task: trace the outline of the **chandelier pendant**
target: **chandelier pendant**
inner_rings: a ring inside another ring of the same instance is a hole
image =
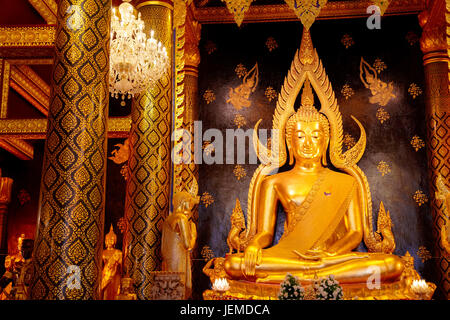
[[[110,59],[109,90],[112,97],[118,98],[120,95],[122,99],[121,105],[125,107],[125,98],[129,99],[138,95],[146,89],[153,86],[162,77],[169,67],[169,58],[166,49],[162,44],[154,38],[154,31],[151,30],[149,39],[144,32],[145,23],[141,18],[141,13],[136,17],[134,13],[134,7],[128,2],[131,0],[124,0],[118,8],[119,16],[118,16],[114,7],[112,11],[111,24]]]

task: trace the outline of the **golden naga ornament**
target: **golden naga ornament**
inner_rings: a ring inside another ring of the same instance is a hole
[[[325,6],[328,0],[285,0],[289,7],[294,11],[296,15],[300,20],[304,27],[308,30],[314,22],[320,12],[321,8]]]
[[[259,140],[257,133],[260,120],[255,124],[253,139],[254,147],[262,164],[255,171],[249,187],[247,221],[244,227],[242,211],[238,202],[232,216],[232,226],[227,243],[239,253],[229,254],[225,257],[224,268],[230,280],[230,295],[241,298],[275,298],[279,284],[288,272],[298,277],[303,284],[311,284],[316,276],[321,278],[333,275],[348,293],[351,287],[364,289],[376,268],[386,298],[407,298],[413,296],[407,283],[408,275],[404,273],[405,264],[403,259],[393,254],[395,244],[390,214],[381,202],[377,223],[377,233],[373,230],[371,193],[366,176],[357,164],[363,155],[366,147],[366,133],[360,122],[352,116],[360,129],[361,135],[353,147],[343,153],[343,126],[338,104],[330,82],[311,40],[310,32],[304,27],[301,45],[295,56],[280,93],[273,118],[272,153]],[[278,202],[282,205],[286,213],[284,232],[278,243],[273,246]],[[363,240],[369,252],[353,252]],[[289,160],[292,169],[278,174],[278,170]],[[302,88],[301,104],[296,111],[294,105]],[[320,103],[320,109],[316,109],[313,88]],[[205,291],[204,298],[212,298],[211,294]],[[371,297],[369,291],[364,297]]]

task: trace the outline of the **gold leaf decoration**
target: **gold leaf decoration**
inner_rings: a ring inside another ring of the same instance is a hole
[[[376,116],[380,123],[382,124],[390,118],[390,116],[388,112],[385,109],[380,107],[377,111]]]
[[[351,134],[347,133],[344,135],[343,142],[343,143],[347,150],[351,149],[356,143],[356,141],[354,137]]]
[[[405,37],[408,42],[411,47],[419,41],[419,38],[417,34],[412,31],[409,31],[406,35]]]
[[[240,78],[244,77],[247,73],[247,71],[246,67],[242,64],[240,62],[240,65],[239,63],[235,69],[235,71],[238,77]]]
[[[234,122],[237,127],[240,128],[243,126],[244,126],[248,123],[247,122],[244,116],[243,116],[239,114],[237,114],[234,119]]]
[[[222,2],[225,2],[227,8],[231,14],[232,14],[237,25],[240,27],[244,18],[245,12],[247,12],[253,0],[222,0]]]
[[[420,246],[417,252],[417,256],[420,257],[423,263],[431,259],[432,257],[432,256],[429,250],[424,246]]]
[[[203,258],[205,262],[209,261],[214,258],[214,254],[210,247],[208,245],[204,245],[201,251],[201,255]]]
[[[124,217],[123,217],[119,218],[119,219],[117,223],[117,226],[121,234],[123,234],[125,232],[126,228],[126,222]]]
[[[379,58],[375,59],[373,66],[375,70],[379,73],[384,70],[388,68],[387,67],[385,63]]]
[[[247,175],[246,171],[241,165],[237,164],[234,169],[233,172],[238,181],[239,180]]]
[[[416,202],[419,207],[427,202],[428,202],[428,197],[420,190],[418,190],[414,193],[413,198],[415,202]]]
[[[216,98],[214,92],[210,89],[208,89],[204,92],[203,97],[207,104],[209,104],[213,102]]]
[[[276,40],[272,37],[268,37],[265,44],[267,48],[269,51],[270,52],[271,52],[277,48],[278,48],[278,44]]]
[[[344,34],[341,40],[341,42],[345,47],[347,49],[353,45],[354,45],[355,42],[354,41],[352,37],[348,34]]]
[[[408,92],[413,98],[414,99],[418,96],[422,94],[422,90],[417,84],[413,83],[411,83],[408,89]]]
[[[202,194],[201,199],[202,202],[205,207],[206,208],[213,203],[214,203],[214,199],[212,195],[208,192],[206,191]]]
[[[216,44],[213,42],[209,40],[208,40],[205,45],[205,50],[207,51],[208,55],[210,55],[217,50]]]
[[[349,84],[344,84],[344,85],[341,90],[341,94],[345,97],[346,101],[347,99],[354,95],[354,91],[350,86]]]
[[[391,172],[391,168],[390,168],[389,164],[384,161],[380,161],[377,166],[377,170],[384,176],[390,173]]]
[[[267,87],[265,91],[265,95],[266,97],[269,101],[270,102],[276,98],[277,96],[277,92],[273,89],[274,88],[270,86],[268,87]]]
[[[420,149],[424,147],[425,147],[425,142],[418,136],[416,135],[412,137],[411,142],[410,142],[413,147],[414,148],[416,152]]]
[[[316,18],[319,14],[321,9],[327,2],[327,0],[285,0],[289,7],[294,11],[296,15],[300,20],[304,27],[308,30],[314,22]]]
[[[21,206],[25,205],[27,203],[31,200],[31,197],[28,191],[24,189],[21,189],[19,192],[17,197]]]
[[[381,16],[383,16],[387,9],[391,1],[392,0],[372,0],[372,2],[373,4],[378,6],[379,7]]]

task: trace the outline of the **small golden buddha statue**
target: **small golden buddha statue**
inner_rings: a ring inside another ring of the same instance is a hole
[[[197,237],[196,225],[192,220],[192,210],[194,206],[199,203],[199,198],[197,195],[198,187],[194,187],[196,191],[186,192],[187,191],[176,192],[173,197],[173,202],[174,212],[169,215],[164,222],[162,234],[162,245],[161,250],[163,258],[162,271],[178,272],[182,273],[181,280],[185,286],[185,290],[184,294],[185,298],[189,298],[192,292],[191,256],[191,252],[195,245]],[[196,180],[194,183],[197,186]]]
[[[342,118],[330,83],[311,41],[309,31],[304,30],[301,47],[297,52],[278,99],[273,121],[276,131],[272,141],[276,143],[271,155],[257,137],[258,122],[255,127],[254,146],[262,163],[255,172],[250,184],[246,230],[239,249],[245,252],[225,256],[225,270],[232,279],[266,283],[280,283],[289,272],[304,282],[311,283],[315,276],[322,278],[332,274],[342,284],[365,284],[374,271],[378,269],[381,283],[398,281],[405,267],[401,258],[391,254],[396,246],[392,236],[390,216],[386,212],[378,222],[379,233],[374,233],[372,223],[372,204],[367,179],[357,164],[365,150],[365,131],[361,124],[354,118],[361,131],[361,137],[354,147],[342,154]],[[273,246],[278,203],[282,205],[286,213],[284,233],[278,243]],[[284,165],[289,155],[291,170],[274,174],[274,170]],[[370,252],[353,252],[363,240]],[[296,112],[293,105],[302,87],[301,105]],[[313,85],[321,105],[320,111],[314,107]],[[327,164],[328,155],[332,165]]]
[[[32,258],[33,247],[34,245],[34,240],[22,238],[20,245],[21,251],[20,251],[23,261],[17,262],[14,267],[14,273],[16,274],[16,278],[13,282],[13,286],[11,292],[14,297],[14,300],[27,300],[29,293],[29,287],[31,283],[33,273]]]
[[[100,288],[100,298],[103,300],[115,300],[119,292],[120,283],[122,268],[122,252],[114,247],[117,241],[117,237],[111,224],[109,233],[105,237],[105,244],[106,248],[103,252],[102,258],[104,266],[102,272],[102,278]]]

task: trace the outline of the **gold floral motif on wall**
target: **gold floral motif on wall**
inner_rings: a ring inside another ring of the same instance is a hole
[[[414,99],[418,96],[422,94],[422,90],[417,84],[413,83],[411,83],[408,89],[408,92],[412,97]]]
[[[382,176],[384,176],[390,173],[391,171],[391,169],[388,163],[384,161],[380,161],[377,166],[377,170],[381,173]]]
[[[409,31],[406,35],[405,37],[408,42],[411,47],[419,41],[419,38],[417,34],[412,31]]]
[[[354,95],[354,91],[350,86],[349,84],[344,84],[344,85],[341,90],[341,93],[345,98],[347,100],[352,96]]]
[[[214,199],[212,195],[208,192],[206,191],[202,194],[201,199],[202,202],[205,207],[206,208],[213,203],[214,203]]]
[[[411,142],[410,142],[412,146],[415,150],[416,152],[420,150],[421,148],[425,147],[425,142],[417,135],[416,135],[412,137]]]
[[[240,78],[244,77],[247,73],[248,72],[246,67],[241,63],[236,66],[235,71],[236,75]]]
[[[24,189],[21,189],[18,194],[18,198],[19,202],[21,205],[22,206],[29,202],[31,199],[31,197],[28,191]]]
[[[238,128],[242,128],[241,127],[246,125],[247,123],[246,118],[243,116],[239,114],[237,114],[234,119],[234,123]]]
[[[386,106],[391,99],[397,97],[393,92],[394,89],[392,81],[388,84],[378,79],[378,75],[376,70],[372,67],[361,57],[360,70],[360,78],[362,82],[366,88],[370,89],[373,96],[369,98],[369,102],[373,104],[378,104],[381,106]]]
[[[376,117],[381,124],[382,124],[390,118],[390,116],[388,112],[383,108],[380,107],[377,111],[376,116]]]
[[[216,44],[210,40],[206,42],[205,47],[206,52],[207,50],[208,55],[210,55],[217,50]]]
[[[381,73],[381,71],[383,71],[388,68],[387,67],[385,63],[379,58],[375,59],[373,66],[377,73]]]
[[[432,257],[432,256],[429,250],[424,246],[420,246],[417,252],[417,255],[420,259],[421,257],[422,263],[423,263],[431,259]]]
[[[229,88],[229,97],[226,101],[227,103],[231,103],[236,110],[240,110],[240,109],[245,107],[247,108],[251,106],[251,101],[249,100],[250,94],[254,92],[258,84],[259,78],[258,64],[256,63],[254,67],[249,71],[244,76],[242,84],[235,88]]]
[[[128,166],[129,165],[125,164],[121,167],[120,172],[123,177],[125,181],[127,181],[129,177],[129,173]]]
[[[271,52],[277,48],[278,48],[278,44],[276,40],[272,37],[268,37],[265,43],[266,46],[269,51],[270,52]]]
[[[356,143],[356,141],[354,137],[351,134],[347,133],[345,135],[344,133],[343,143],[347,150],[351,149]]]
[[[205,155],[210,155],[215,151],[214,144],[211,143],[211,141],[204,141],[202,147],[202,148],[204,151]]]
[[[355,42],[354,41],[352,37],[348,34],[344,34],[341,40],[341,42],[345,47],[347,49],[353,45],[354,45]]]
[[[126,228],[126,222],[124,217],[123,217],[119,218],[119,219],[117,223],[117,226],[121,234],[123,234],[125,232]]]
[[[204,92],[203,97],[204,99],[207,104],[209,104],[216,100],[215,93],[210,89],[208,89]]]
[[[233,172],[233,173],[237,179],[238,180],[239,180],[247,175],[246,171],[241,165],[237,164],[234,169]]]
[[[210,247],[208,245],[204,245],[201,251],[201,255],[203,258],[205,262],[206,262],[214,258],[214,254]]]
[[[269,101],[270,102],[276,98],[277,96],[277,92],[273,89],[274,88],[270,86],[268,87],[267,87],[265,91],[265,95],[266,97]]]
[[[428,197],[420,190],[418,190],[414,193],[413,198],[414,200],[419,207],[428,202]]]

